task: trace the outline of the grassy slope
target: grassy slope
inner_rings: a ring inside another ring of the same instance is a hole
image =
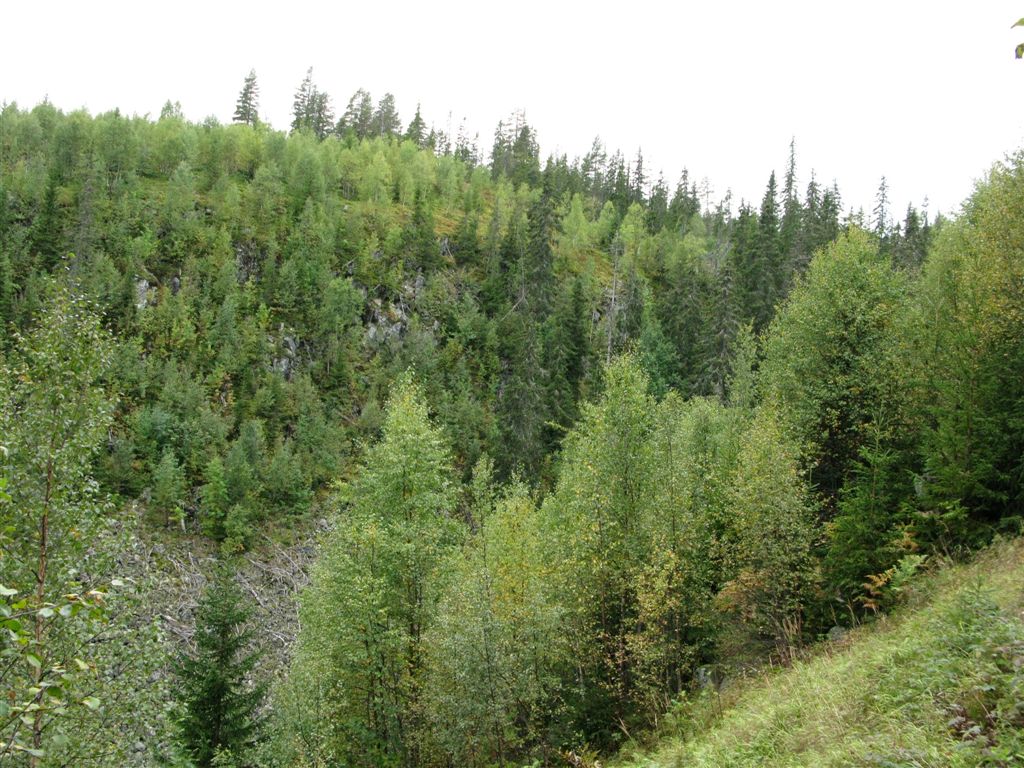
[[[916,582],[905,606],[889,617],[851,633],[843,643],[829,644],[811,659],[753,681],[736,684],[722,693],[724,713],[703,728],[693,727],[694,718],[708,717],[714,701],[694,704],[689,713],[677,713],[676,722],[692,735],[666,735],[651,752],[622,757],[619,765],[643,768],[686,766],[939,766],[1024,765],[1024,539],[992,546],[969,565],[949,567]]]

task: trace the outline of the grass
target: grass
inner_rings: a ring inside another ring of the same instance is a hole
[[[994,544],[970,564],[947,567],[913,582],[905,604],[890,616],[852,632],[841,643],[826,643],[810,658],[791,667],[725,686],[719,702],[708,696],[680,706],[662,729],[663,736],[651,751],[622,755],[614,764],[620,768],[685,768],[761,766],[866,766],[896,768],[1024,765],[1024,540]]]

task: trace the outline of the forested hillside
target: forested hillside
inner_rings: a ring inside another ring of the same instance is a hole
[[[937,553],[954,557],[1020,525],[1024,458],[1024,157],[997,164],[954,219],[933,221],[912,207],[894,224],[883,180],[872,216],[844,212],[838,186],[798,181],[795,145],[758,204],[712,199],[685,174],[673,185],[597,141],[583,158],[540,157],[536,134],[520,114],[498,125],[488,158],[475,140],[428,129],[419,112],[404,128],[393,99],[357,92],[338,121],[309,74],[296,93],[290,133],[259,122],[255,73],[246,80],[232,125],[188,123],[170,102],[158,119],[7,106],[0,113],[0,399],[1,688],[0,763],[43,765],[553,765],[614,751],[655,724],[709,672],[789,662],[835,625],[857,624],[892,606],[901,583]],[[245,557],[304,540],[326,528],[280,659],[260,661],[270,642],[258,616],[293,614],[234,573]],[[190,630],[180,633],[155,595],[167,595],[167,563],[216,550],[204,594],[182,590]]]

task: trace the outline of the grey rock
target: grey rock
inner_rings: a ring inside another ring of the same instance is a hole
[[[833,642],[841,642],[849,633],[849,629],[836,625],[831,627],[827,634],[828,641]]]

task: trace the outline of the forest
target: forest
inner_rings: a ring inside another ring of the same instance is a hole
[[[157,118],[4,104],[0,116],[0,666],[0,766],[594,766],[649,733],[713,679],[795,661],[824,636],[875,620],[899,602],[903,584],[937,559],[961,559],[998,537],[1019,534],[1024,508],[1024,154],[993,164],[955,216],[930,218],[926,207],[892,211],[884,177],[871,212],[846,208],[839,188],[798,167],[797,142],[780,148],[781,174],[768,170],[761,201],[718,199],[684,172],[674,183],[597,139],[584,157],[540,156],[537,134],[520,111],[498,124],[491,146],[427,126],[419,110],[403,125],[393,96],[356,91],[339,117],[309,72],[296,91],[289,131],[260,122],[257,74],[246,77],[230,124],[189,122],[171,101]],[[290,589],[263,591],[242,573],[290,571]]]

